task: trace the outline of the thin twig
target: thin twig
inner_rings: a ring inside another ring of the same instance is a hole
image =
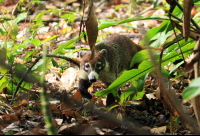
[[[200,28],[198,24],[191,18],[191,21],[194,26],[199,30],[200,30]],[[181,6],[177,1],[178,0],[173,0],[182,12],[183,12],[183,8]]]
[[[184,60],[184,64],[187,64],[184,58],[183,53],[181,49],[181,47],[178,41],[178,40],[174,27],[174,25],[171,18],[170,14],[167,15],[169,15],[170,23],[171,21],[172,28],[174,32],[175,36],[177,40],[177,42],[179,46],[183,60]]]
[[[183,21],[182,20],[171,13],[169,12],[170,15],[179,21],[183,23]],[[200,34],[200,30],[199,30],[192,26],[189,26],[196,31],[198,31]]]

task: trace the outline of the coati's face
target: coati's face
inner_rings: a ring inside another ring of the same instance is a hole
[[[96,51],[95,54],[94,58],[91,60],[89,60],[91,55],[91,52],[87,52],[83,55],[81,63],[81,66],[82,68],[86,73],[90,82],[96,82],[99,77],[100,74],[103,69],[105,68],[106,62],[105,58],[107,54],[107,50],[105,49],[100,50],[102,51]]]

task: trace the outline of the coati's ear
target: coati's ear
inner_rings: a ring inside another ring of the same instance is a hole
[[[83,56],[87,51],[82,50],[80,51],[79,52],[79,57],[82,58]]]
[[[103,49],[99,52],[105,57],[107,57],[107,50],[105,49]]]

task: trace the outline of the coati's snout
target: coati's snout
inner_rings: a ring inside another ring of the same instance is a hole
[[[92,83],[97,81],[101,72],[104,68],[106,64],[105,55],[106,57],[107,53],[106,49],[102,49],[101,51],[96,51],[95,54],[94,58],[90,60],[91,52],[88,52],[83,55],[81,65],[83,69],[87,74],[89,81]]]

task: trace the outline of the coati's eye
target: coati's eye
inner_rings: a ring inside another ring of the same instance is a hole
[[[89,63],[85,63],[85,70],[88,70],[89,66],[90,67]]]
[[[101,62],[97,62],[96,68],[97,67],[99,69],[103,68],[101,66]]]

